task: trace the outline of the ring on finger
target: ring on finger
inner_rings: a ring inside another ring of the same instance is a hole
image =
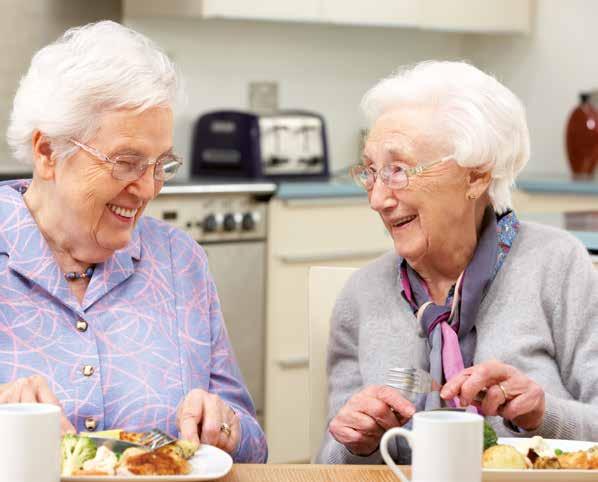
[[[502,403],[505,403],[509,400],[506,389],[505,388],[502,383],[498,383],[498,386],[502,392],[502,393],[504,397],[504,402]]]
[[[230,437],[231,433],[231,427],[228,423],[224,422],[220,425],[220,431],[224,433],[227,437]]]

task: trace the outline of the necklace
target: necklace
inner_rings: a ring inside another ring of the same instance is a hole
[[[85,271],[81,272],[72,271],[64,274],[66,280],[69,281],[75,281],[81,279],[91,278],[95,268],[95,265],[90,265]]]

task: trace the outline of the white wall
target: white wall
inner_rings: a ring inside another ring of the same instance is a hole
[[[492,72],[521,98],[526,106],[532,142],[532,157],[526,169],[525,174],[564,174],[569,173],[564,144],[565,125],[570,112],[578,102],[579,91],[598,89],[598,0],[537,0],[533,19],[532,34],[528,36],[486,36],[478,35],[466,36],[463,46],[463,55],[485,70]]]
[[[250,81],[271,80],[279,82],[279,107],[284,108],[303,108],[321,112],[327,121],[331,156],[331,169],[338,170],[356,161],[358,152],[359,132],[363,124],[358,108],[359,101],[364,92],[380,78],[387,75],[399,65],[431,58],[460,59],[462,35],[453,33],[423,32],[411,29],[341,27],[307,24],[217,20],[171,19],[145,19],[124,19],[127,24],[151,37],[171,55],[182,71],[187,81],[189,102],[184,112],[179,113],[176,118],[175,147],[185,155],[189,154],[192,123],[201,112],[221,108],[248,108],[248,85]]]

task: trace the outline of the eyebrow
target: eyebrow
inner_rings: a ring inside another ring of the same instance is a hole
[[[130,155],[143,157],[147,157],[145,153],[137,149],[129,147],[124,147],[120,148],[116,148],[110,152],[109,157],[113,157],[121,155]],[[155,158],[159,159],[165,156],[173,153],[173,148],[172,146]]]

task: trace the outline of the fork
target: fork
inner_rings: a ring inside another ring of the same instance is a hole
[[[177,441],[177,439],[162,431],[158,429],[153,429],[140,438],[139,444],[147,448],[151,451],[153,451]]]
[[[419,368],[390,368],[387,373],[385,384],[394,388],[402,392],[411,400],[417,394],[427,393],[440,390],[441,385],[435,381],[429,372]],[[474,398],[474,401],[481,402],[486,394],[486,389],[482,389]]]

